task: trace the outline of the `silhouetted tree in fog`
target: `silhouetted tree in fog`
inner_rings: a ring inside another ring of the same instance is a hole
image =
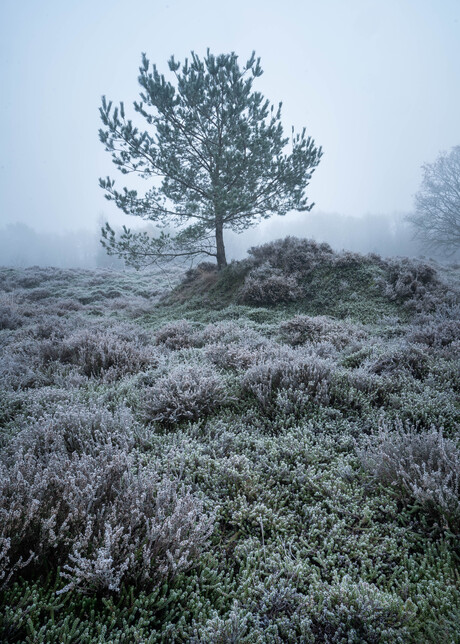
[[[450,152],[440,154],[434,163],[423,165],[424,174],[421,187],[415,198],[416,211],[407,218],[414,225],[417,237],[429,248],[443,249],[449,253],[453,253],[459,249],[460,245],[460,146],[454,146]]]

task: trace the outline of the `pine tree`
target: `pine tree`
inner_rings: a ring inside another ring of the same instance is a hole
[[[112,178],[100,179],[100,186],[124,213],[139,216],[166,228],[177,227],[177,235],[163,232],[157,238],[126,229],[119,238],[107,223],[102,232],[102,243],[108,252],[122,257],[130,264],[137,267],[179,257],[211,256],[216,258],[219,270],[227,264],[223,235],[226,228],[239,232],[274,214],[283,215],[292,209],[308,211],[314,206],[307,202],[305,190],[323,152],[305,131],[285,138],[281,122],[281,102],[276,110],[259,92],[253,91],[253,81],[261,75],[260,59],[253,54],[241,70],[235,53],[215,56],[208,51],[203,61],[193,51],[183,65],[171,57],[167,64],[176,81],[170,83],[143,54],[139,78],[141,102],[134,102],[134,111],[147,122],[148,129],[142,132],[126,117],[123,103],[112,109],[112,102],[103,97],[100,113],[104,128],[99,131],[100,139],[112,156],[113,162],[123,174],[134,173],[150,181],[150,187],[142,197],[134,190],[116,191]],[[284,152],[290,143],[289,153]]]

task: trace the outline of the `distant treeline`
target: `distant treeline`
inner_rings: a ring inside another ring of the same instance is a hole
[[[372,252],[385,256],[422,256],[426,254],[420,244],[413,240],[413,231],[403,214],[383,215],[370,215],[359,217],[322,213],[317,211],[310,213],[295,213],[282,217],[274,217],[239,235],[227,232],[226,243],[230,260],[244,258],[249,247],[290,235],[314,239],[319,242],[327,242],[336,250],[344,249],[364,253]],[[34,266],[53,266],[65,268],[90,268],[103,267],[124,268],[124,261],[108,256],[99,241],[99,230],[85,230],[59,233],[39,232],[22,223],[6,225],[0,232],[0,265],[21,267]],[[157,230],[151,225],[152,235]],[[438,260],[446,259],[437,255]]]
[[[0,230],[0,265],[5,266],[24,267],[35,266],[51,266],[63,268],[90,268],[105,267],[124,268],[124,261],[108,256],[100,244],[98,231],[83,230],[79,231],[58,233],[38,232],[31,227],[21,223],[8,225]]]

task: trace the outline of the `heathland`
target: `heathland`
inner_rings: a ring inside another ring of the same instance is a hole
[[[0,268],[0,642],[55,642],[334,643],[459,642],[460,468],[459,434],[460,268],[420,260],[334,252],[325,244],[288,238],[251,249],[247,258],[219,271],[204,262],[186,272],[37,269]]]

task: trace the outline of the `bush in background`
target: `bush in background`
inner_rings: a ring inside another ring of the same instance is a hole
[[[137,337],[133,339],[126,339],[115,331],[94,328],[76,332],[58,342],[53,338],[43,342],[40,348],[40,354],[43,362],[58,361],[64,364],[72,364],[77,365],[85,376],[98,378],[102,377],[106,380],[116,380],[129,373],[134,373],[146,367],[157,363],[157,356],[153,348],[143,346]]]
[[[260,266],[267,263],[275,269],[279,269],[286,275],[290,275],[293,273],[305,274],[321,264],[333,262],[335,254],[331,247],[326,243],[318,243],[313,240],[296,238],[288,235],[288,237],[271,242],[265,244],[257,247],[253,247],[248,250],[249,260],[256,266]]]
[[[160,328],[155,334],[155,344],[167,347],[168,349],[177,350],[190,347],[195,346],[196,342],[192,325],[187,320],[183,319],[168,323]]]

